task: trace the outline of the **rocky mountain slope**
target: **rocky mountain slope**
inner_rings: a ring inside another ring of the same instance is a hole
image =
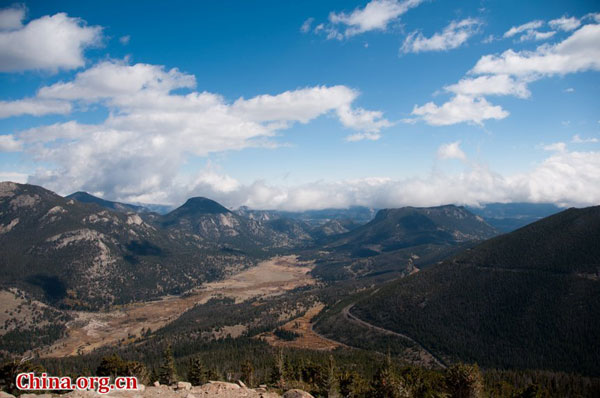
[[[225,252],[217,246],[207,249],[191,239],[184,239],[160,228],[157,224],[136,213],[113,212],[99,206],[64,198],[40,187],[10,183],[0,183],[0,250],[3,254],[0,260],[0,271],[3,275],[2,287],[17,287],[44,301],[61,307],[96,309],[107,305],[139,300],[171,293],[178,293],[207,281],[217,279],[226,274],[253,264],[254,260],[238,253]]]

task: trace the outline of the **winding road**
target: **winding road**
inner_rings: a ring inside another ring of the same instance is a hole
[[[356,304],[353,303],[343,308],[342,313],[348,320],[356,323],[362,326],[382,333],[399,337],[405,339],[409,341],[418,347],[427,354],[431,356],[435,363],[442,368],[447,368],[446,364],[438,357],[429,351],[420,343],[409,336],[376,326],[362,320],[354,315],[350,312],[351,308]]]

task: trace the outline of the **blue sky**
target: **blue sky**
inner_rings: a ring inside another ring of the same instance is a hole
[[[38,184],[63,194],[82,189],[109,199],[177,204],[192,195],[210,196],[230,206],[297,209],[365,205],[379,207],[451,203],[472,204],[496,201],[552,202],[580,206],[600,203],[600,7],[596,1],[508,1],[377,0],[371,1],[319,1],[137,2],[32,1],[23,3],[1,2],[0,23],[0,178]]]

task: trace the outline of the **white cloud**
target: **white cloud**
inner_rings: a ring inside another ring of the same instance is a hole
[[[380,139],[381,135],[378,133],[356,133],[346,137],[346,141],[351,142],[355,142],[365,140],[375,141]]]
[[[352,129],[362,131],[369,134],[362,134],[363,137],[372,140],[378,139],[380,137],[377,133],[382,129],[392,126],[392,123],[385,119],[382,112],[378,111],[371,111],[360,108],[352,108],[348,105],[341,105],[336,111],[340,121],[344,126]]]
[[[312,23],[314,22],[314,18],[310,17],[304,21],[300,29],[302,33],[308,33],[311,29]]]
[[[542,32],[535,30],[529,30],[524,34],[520,36],[519,40],[522,42],[532,40],[536,41],[540,41],[548,39],[556,34],[556,31],[550,31]]]
[[[575,92],[575,89],[574,88],[567,88],[563,91],[567,93],[571,93]]]
[[[581,137],[577,134],[575,134],[572,138],[571,142],[574,143],[580,144],[585,143],[595,143],[600,142],[600,140],[599,139],[594,137],[588,138],[583,138]]]
[[[462,45],[472,36],[478,32],[481,25],[481,21],[473,18],[468,18],[463,20],[451,22],[441,33],[436,33],[428,39],[419,32],[413,32],[406,38],[400,50],[405,53],[417,53],[425,51],[443,51],[456,48]]]
[[[486,55],[480,58],[474,67],[469,71],[469,75],[482,75],[474,78],[464,78],[455,84],[446,86],[445,90],[456,94],[450,100],[440,106],[430,102],[422,106],[415,106],[412,112],[417,118],[404,119],[405,122],[413,122],[418,118],[432,125],[446,125],[464,122],[479,124],[488,119],[503,119],[509,114],[499,106],[491,105],[484,96],[493,95],[510,95],[522,98],[530,97],[528,84],[543,77],[594,70],[600,70],[600,24],[588,24],[575,31],[568,38],[554,45],[543,45],[532,51],[515,52],[512,48],[499,55]],[[536,24],[527,24],[510,30],[510,35],[516,34],[520,31]]]
[[[500,95],[511,95],[523,98],[528,98],[531,94],[527,87],[527,82],[520,80],[516,80],[507,75],[488,75],[475,78],[464,78],[454,85],[446,86],[444,90],[457,94],[461,94],[471,96]]]
[[[10,181],[18,183],[27,183],[28,177],[28,175],[23,173],[14,172],[8,171],[0,171],[0,182],[6,181]]]
[[[584,206],[600,204],[600,152],[563,152],[552,155],[531,170],[523,173],[504,176],[481,164],[464,162],[465,169],[457,173],[446,173],[437,169],[428,176],[403,179],[394,179],[383,177],[375,177],[352,180],[328,181],[319,181],[293,186],[280,186],[269,184],[264,181],[256,181],[250,184],[233,183],[224,175],[224,183],[182,185],[175,203],[182,203],[188,196],[199,195],[211,197],[231,207],[246,205],[252,208],[298,210],[359,205],[387,208],[406,206],[433,206],[451,203],[473,205],[492,202],[551,202],[563,205]],[[222,186],[236,186],[224,193]]]
[[[492,119],[503,119],[510,114],[499,106],[490,104],[486,99],[482,97],[476,98],[460,94],[455,96],[441,106],[437,106],[434,102],[430,102],[422,106],[415,106],[412,113],[420,118],[430,125],[439,126],[449,125],[463,122],[467,122],[482,125],[485,120]]]
[[[125,45],[129,44],[131,37],[130,35],[125,35],[119,38],[119,42],[123,45]]]
[[[441,145],[438,149],[437,154],[438,159],[456,159],[465,161],[467,158],[465,153],[461,150],[460,145],[460,141],[450,143]]]
[[[566,143],[562,142],[558,142],[554,143],[542,146],[542,149],[546,151],[559,152],[565,152],[567,148]]]
[[[391,22],[395,20],[410,9],[420,4],[425,0],[406,0],[402,1],[394,0],[372,0],[363,9],[357,8],[351,14],[330,12],[329,19],[332,25],[345,25],[346,27],[343,33],[339,33],[335,29],[333,34],[330,33],[331,38],[340,38],[352,36],[369,31],[376,30],[385,30]]]
[[[26,14],[26,9],[24,6],[20,6],[16,5],[9,8],[1,9],[0,12],[0,31],[7,31],[14,30],[18,29],[22,27],[22,22],[25,18]]]
[[[60,69],[71,69],[83,66],[85,62],[83,55],[84,50],[99,43],[102,36],[102,30],[99,26],[87,27],[82,19],[68,17],[65,13],[59,13],[52,16],[45,16],[31,21],[23,26],[17,26],[16,21],[24,16],[22,9],[11,8],[0,11],[0,22],[3,27],[0,31],[0,72],[12,72],[28,70],[43,70],[56,71]]]
[[[524,51],[516,52],[512,49],[506,51],[500,55],[488,55],[481,57],[472,70],[476,74],[507,74],[515,76],[540,75],[544,76],[561,75],[589,70],[600,70],[600,25],[590,24],[582,27],[560,43],[551,46],[545,45],[539,47],[534,51]]]
[[[39,116],[49,114],[66,114],[70,112],[72,108],[70,102],[51,100],[46,100],[34,98],[26,99],[12,101],[0,101],[0,119],[3,118],[28,114],[28,115]]]
[[[568,17],[564,16],[563,17],[549,21],[548,24],[553,29],[559,29],[565,31],[571,31],[577,29],[581,24],[580,20],[574,17],[566,18]]]
[[[506,38],[512,37],[518,34],[529,30],[541,28],[539,27],[543,26],[544,22],[539,20],[535,20],[537,21],[532,21],[521,25],[519,26],[515,26],[511,27],[508,31],[504,33],[503,37]]]
[[[14,152],[21,151],[22,149],[22,144],[20,141],[16,140],[14,136],[12,135],[0,135],[0,152]]]
[[[129,65],[123,62],[113,61],[105,61],[77,74],[74,80],[67,82],[60,82],[53,85],[41,88],[38,93],[38,97],[49,99],[96,101],[103,99],[116,99],[116,103],[130,102],[131,97],[141,93],[145,96],[152,97],[152,93],[159,95],[163,95],[173,90],[181,88],[194,88],[196,84],[195,76],[180,72],[176,67],[166,72],[163,66],[144,64]]]
[[[54,166],[49,169],[40,169],[31,176],[31,180],[52,189],[65,190],[83,189],[92,192],[102,192],[108,197],[128,197],[134,193],[147,198],[154,192],[162,192],[180,175],[180,169],[191,156],[205,156],[211,153],[254,147],[273,147],[277,145],[272,136],[296,123],[307,123],[323,115],[337,117],[341,124],[362,134],[364,139],[375,139],[380,130],[391,125],[380,112],[362,109],[353,105],[360,92],[345,86],[316,86],[287,91],[276,95],[266,94],[230,102],[218,94],[193,91],[196,82],[194,76],[160,66],[144,64],[128,65],[122,62],[106,61],[77,74],[71,81],[61,82],[40,89],[36,98],[41,101],[66,101],[82,105],[100,104],[108,107],[110,112],[105,121],[98,124],[82,124],[74,121],[39,127],[19,132],[15,138],[26,152],[40,162]],[[171,91],[184,88],[190,91],[176,94]]]

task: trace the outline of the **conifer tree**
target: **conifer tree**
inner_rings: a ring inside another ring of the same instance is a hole
[[[331,354],[328,359],[326,380],[327,398],[340,398],[340,389],[339,382],[334,359]]]
[[[254,386],[254,368],[252,364],[249,360],[246,360],[242,365],[242,381],[245,383],[250,387]]]
[[[195,386],[204,384],[208,382],[208,373],[201,360],[199,357],[196,357],[191,360],[190,369],[188,375],[188,380],[191,384]]]
[[[477,365],[470,365],[459,363],[447,369],[444,379],[446,390],[451,398],[477,398],[482,396],[483,386],[483,379]]]
[[[172,349],[170,345],[168,345],[163,354],[163,361],[160,367],[159,376],[159,380],[161,384],[170,385],[177,381],[175,366],[174,355],[173,357]]]

